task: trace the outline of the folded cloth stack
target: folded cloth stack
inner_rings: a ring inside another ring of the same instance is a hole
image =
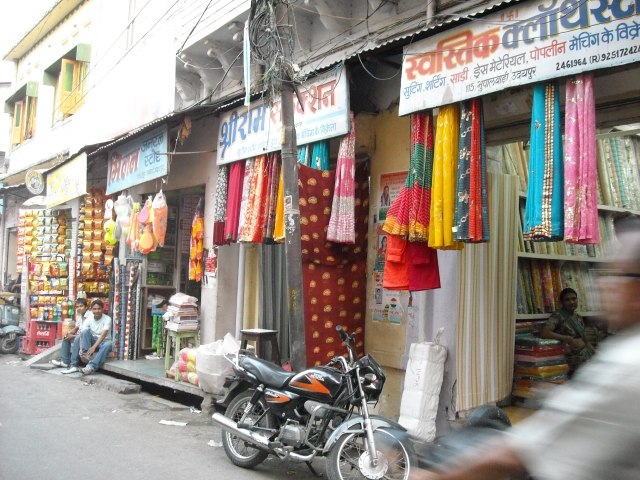
[[[514,387],[512,391],[512,396],[516,397],[516,405],[532,408],[539,408],[541,400],[545,397],[554,385],[565,383],[569,369],[565,356],[566,346],[557,340],[545,339],[532,336],[520,338],[516,338],[515,355]]]

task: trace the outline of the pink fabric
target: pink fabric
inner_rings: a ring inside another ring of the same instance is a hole
[[[341,139],[337,163],[334,195],[330,220],[327,235],[327,240],[338,243],[349,244],[355,244],[355,192],[355,182],[354,178],[355,168],[355,123],[352,111],[350,117],[350,132]]]
[[[249,202],[255,159],[254,158],[246,160],[242,187],[241,202],[239,214],[237,238],[240,242],[242,237],[246,218],[247,209]]]
[[[598,210],[597,205],[597,178],[595,102],[593,90],[593,74],[580,74],[568,80],[566,86],[565,145],[565,160],[564,165],[565,187],[564,201],[565,213],[565,241],[569,243],[590,244],[599,244]]]

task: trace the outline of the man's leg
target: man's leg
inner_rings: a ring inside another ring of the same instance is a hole
[[[112,346],[112,342],[107,340],[103,340],[103,342],[99,346],[98,351],[95,357],[88,365],[95,371],[97,371],[105,361],[108,354],[111,350]]]
[[[73,342],[73,345],[71,349],[71,354],[70,367],[66,370],[62,371],[63,374],[74,373],[79,371],[78,365],[79,359],[80,344],[82,336],[84,336],[85,332],[86,331],[82,331],[81,335],[76,336]]]
[[[70,358],[71,346],[72,341],[70,340],[66,340],[62,342],[61,349],[61,362],[66,365],[69,365]],[[75,342],[75,337],[74,340]]]

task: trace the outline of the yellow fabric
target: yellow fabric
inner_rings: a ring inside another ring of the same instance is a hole
[[[274,241],[280,243],[284,242],[285,237],[284,228],[284,196],[283,173],[281,168],[278,186],[276,209],[276,214],[274,232]]]
[[[432,191],[428,245],[436,249],[459,250],[463,248],[464,244],[460,242],[454,242],[452,228],[454,224],[456,187],[458,159],[458,149],[460,114],[458,105],[448,105],[441,108],[438,114],[434,152],[434,161],[432,177]]]

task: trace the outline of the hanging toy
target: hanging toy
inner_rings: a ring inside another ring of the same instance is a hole
[[[126,237],[128,237],[130,227],[133,201],[130,196],[126,198],[124,195],[120,195],[114,204],[114,211],[117,215],[116,222],[116,228],[114,232],[114,237],[119,240],[122,234]]]
[[[151,230],[151,226],[152,225],[148,224],[144,227],[144,231],[139,240],[139,249],[140,253],[146,255],[150,253],[154,249],[155,245],[153,234]]]
[[[114,204],[113,200],[109,199],[105,203],[105,208],[104,217],[105,221],[103,227],[105,232],[104,241],[114,246],[117,242],[119,237],[115,235],[116,223],[112,218],[112,212]]]
[[[150,197],[145,203],[142,209],[140,210],[138,218],[138,222],[143,225],[145,225],[149,223],[150,219]]]
[[[133,209],[133,213],[131,219],[131,223],[129,233],[127,240],[127,244],[131,247],[132,252],[138,251],[138,244],[139,226],[138,217],[139,213],[140,205],[139,203],[135,203]]]
[[[153,220],[153,232],[158,243],[162,246],[164,245],[167,227],[168,209],[165,197],[161,189],[155,197],[152,204]]]

